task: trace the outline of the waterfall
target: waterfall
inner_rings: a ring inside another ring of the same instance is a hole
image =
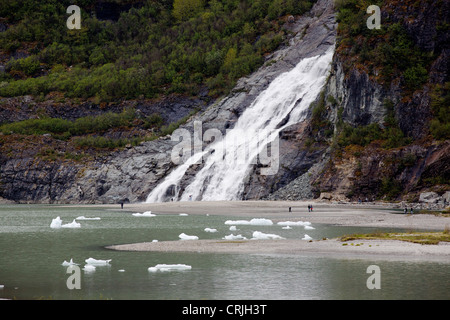
[[[278,164],[277,160],[278,133],[286,127],[299,122],[303,120],[310,105],[317,97],[325,83],[334,51],[334,44],[324,54],[303,59],[291,70],[281,74],[271,82],[269,86],[257,96],[251,104],[242,114],[237,121],[233,129],[227,131],[222,139],[217,139],[206,148],[196,153],[175,169],[148,195],[146,203],[166,201],[168,188],[175,188],[175,200],[202,200],[206,201],[227,200],[241,200],[244,186],[244,182],[255,163],[261,162],[267,153],[270,145],[271,156],[270,163],[266,162],[261,170],[268,170],[267,165],[272,166],[272,174],[276,172]],[[179,197],[179,184],[188,169],[191,165],[202,161],[204,165]]]

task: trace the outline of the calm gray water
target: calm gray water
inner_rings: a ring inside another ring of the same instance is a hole
[[[278,255],[179,253],[122,252],[105,249],[106,245],[159,240],[177,240],[180,233],[197,236],[201,239],[219,239],[232,233],[251,237],[253,231],[276,234],[286,238],[302,238],[306,233],[314,239],[339,236],[347,233],[375,231],[371,228],[354,228],[314,224],[315,230],[306,230],[298,226],[286,231],[277,225],[265,226],[237,225],[238,231],[230,231],[224,221],[243,219],[220,216],[192,215],[187,216],[171,215],[158,215],[154,217],[133,217],[130,212],[116,210],[36,205],[2,205],[0,209],[0,285],[4,286],[0,291],[0,298],[33,299],[256,299],[444,299],[450,299],[450,262],[434,262],[428,261],[355,258],[341,258],[311,255],[298,256]],[[110,266],[97,267],[93,273],[81,272],[81,289],[68,289],[66,282],[70,275],[61,264],[72,259],[82,267],[89,256],[96,259],[112,259]],[[50,229],[50,222],[58,216],[67,224],[78,216],[99,217],[102,220],[80,221],[81,229]],[[365,284],[369,276],[366,272],[368,265],[379,265],[381,272],[381,289],[369,290]],[[150,273],[148,268],[157,264],[186,264],[192,266],[192,270]],[[218,229],[217,233],[204,232],[205,227]]]

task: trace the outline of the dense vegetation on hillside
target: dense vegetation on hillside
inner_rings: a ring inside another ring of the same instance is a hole
[[[305,12],[311,8],[313,0],[258,0],[254,1],[240,0],[152,0],[142,1],[122,0],[108,1],[117,4],[122,11],[117,21],[99,19],[99,0],[80,0],[75,3],[81,8],[81,30],[69,30],[66,26],[67,15],[66,8],[74,2],[67,0],[1,0],[0,11],[1,22],[9,28],[0,34],[0,56],[6,65],[6,72],[0,73],[0,96],[18,96],[28,94],[44,97],[51,92],[61,92],[68,98],[94,98],[97,102],[139,98],[153,98],[161,94],[178,93],[196,96],[203,87],[208,87],[210,95],[223,94],[233,86],[238,78],[250,73],[263,63],[263,57],[280,45],[286,32],[282,27],[285,15],[297,15]]]

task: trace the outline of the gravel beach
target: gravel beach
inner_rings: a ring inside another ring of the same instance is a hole
[[[428,214],[404,215],[401,210],[389,208],[386,204],[334,204],[314,202],[266,201],[245,201],[241,202],[220,201],[216,202],[179,202],[148,204],[126,204],[122,210],[116,206],[107,206],[114,210],[138,212],[151,211],[156,214],[177,214],[181,213],[219,215],[247,218],[270,218],[275,222],[284,220],[288,218],[292,221],[308,221],[314,224],[326,223],[331,225],[404,228],[410,230],[430,230],[441,231],[450,227],[450,218]],[[380,240],[357,240],[344,242],[334,239],[308,241],[300,240],[249,240],[241,241],[211,240],[170,241],[113,245],[106,248],[116,250],[139,251],[179,252],[254,254],[311,254],[355,257],[374,256],[392,258],[428,259],[450,261],[450,243],[442,242],[437,245],[424,245],[402,241]],[[308,204],[313,204],[313,212],[308,212]]]

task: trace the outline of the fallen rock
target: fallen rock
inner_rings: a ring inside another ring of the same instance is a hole
[[[419,198],[419,202],[432,203],[436,203],[443,199],[435,192],[424,192],[420,194]]]

